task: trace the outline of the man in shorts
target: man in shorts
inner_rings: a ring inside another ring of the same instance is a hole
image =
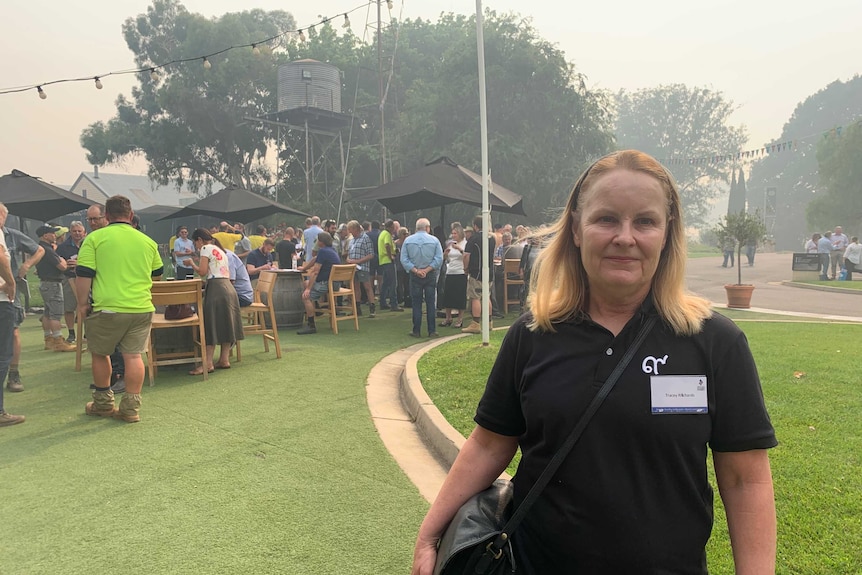
[[[16,293],[16,283],[11,268],[9,254],[6,247],[4,234],[0,234],[0,383],[5,377],[12,358],[16,311],[13,304]],[[25,421],[25,416],[9,414],[4,410],[3,395],[3,389],[0,385],[0,427],[18,424]],[[7,209],[1,204],[3,210]]]
[[[75,345],[67,343],[62,335],[61,321],[64,317],[65,312],[62,286],[63,274],[68,267],[66,260],[58,256],[53,246],[56,242],[56,234],[59,228],[49,225],[42,225],[36,229],[36,235],[39,239],[39,245],[44,249],[44,255],[36,265],[37,273],[40,279],[40,293],[43,299],[44,307],[42,321],[45,344],[44,349],[60,352],[72,351],[76,349]]]
[[[44,249],[23,232],[6,226],[6,220],[9,214],[7,207],[0,202],[0,234],[4,239],[12,273],[20,287],[15,293],[15,297],[12,302],[14,311],[13,354],[9,365],[6,389],[11,392],[22,392],[24,388],[20,376],[19,367],[21,352],[21,345],[19,329],[25,318],[25,309],[22,303],[23,295],[28,289],[26,277],[29,270],[39,262],[44,254]],[[17,252],[27,256],[19,266],[17,262]]]
[[[73,221],[69,226],[69,232],[66,240],[57,246],[56,253],[65,260],[67,264],[62,283],[64,306],[64,314],[65,322],[68,332],[66,343],[74,344],[76,340],[75,327],[75,312],[77,308],[77,299],[74,292],[74,287],[76,274],[75,269],[78,252],[86,234],[82,221]]]
[[[105,214],[109,225],[93,232],[86,237],[79,251],[76,288],[79,314],[86,318],[89,351],[91,352],[94,389],[92,393],[93,401],[86,404],[85,410],[88,415],[114,417],[130,423],[140,421],[141,392],[144,379],[144,365],[141,355],[146,347],[154,309],[151,296],[152,281],[161,277],[163,265],[156,243],[131,225],[133,215],[129,199],[123,196],[113,196],[106,201]],[[125,364],[125,393],[117,409],[114,405],[114,393],[111,389],[111,355],[118,346]],[[91,287],[93,302],[91,315],[87,301]]]
[[[330,289],[328,284],[332,266],[341,263],[338,255],[332,247],[332,237],[328,232],[322,231],[318,234],[317,245],[317,253],[314,262],[309,271],[308,278],[302,297],[307,319],[307,326],[297,331],[297,335],[305,335],[317,333],[315,322],[315,309],[314,302],[325,297]]]

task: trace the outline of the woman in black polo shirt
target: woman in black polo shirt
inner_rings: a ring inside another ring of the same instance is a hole
[[[777,445],[765,407],[757,372],[744,335],[732,322],[711,312],[709,302],[684,292],[686,245],[678,192],[671,175],[654,159],[638,151],[620,151],[600,159],[580,177],[559,220],[546,233],[527,314],[514,323],[507,334],[477,410],[476,425],[420,529],[414,556],[414,574],[432,573],[438,540],[457,509],[471,496],[487,487],[505,468],[519,446],[523,454],[514,481],[514,504],[520,503],[650,315],[660,318],[620,379],[512,538],[519,574],[707,574],[705,548],[712,526],[713,494],[707,478],[706,456],[711,449],[719,489],[726,509],[737,572],[772,574],[775,566],[776,524],[772,480],[766,449]]]

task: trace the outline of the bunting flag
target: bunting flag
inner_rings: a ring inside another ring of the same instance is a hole
[[[838,126],[821,133],[776,143],[771,143],[757,148],[725,154],[719,154],[697,157],[672,157],[658,160],[666,166],[683,165],[714,165],[728,163],[746,162],[758,160],[774,154],[790,151],[798,151],[799,143],[822,136],[823,141],[832,138],[840,138],[845,126]],[[862,125],[862,118],[852,123]]]

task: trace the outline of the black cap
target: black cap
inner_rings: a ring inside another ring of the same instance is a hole
[[[42,225],[36,229],[36,234],[38,238],[46,234],[51,233],[57,233],[60,228],[54,226],[48,225]]]

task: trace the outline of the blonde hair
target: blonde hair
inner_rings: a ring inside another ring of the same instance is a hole
[[[589,283],[579,249],[575,244],[572,229],[592,184],[603,175],[613,170],[622,169],[646,174],[656,179],[666,194],[668,223],[666,243],[661,255],[651,286],[655,306],[661,318],[679,335],[691,335],[700,331],[704,320],[711,315],[710,302],[686,292],[684,280],[687,251],[678,190],[672,175],[655,159],[639,150],[625,150],[612,153],[599,159],[582,174],[573,188],[563,212],[557,222],[535,233],[545,247],[538,257],[532,277],[528,304],[533,317],[530,329],[554,332],[554,323],[585,316],[589,301]]]

